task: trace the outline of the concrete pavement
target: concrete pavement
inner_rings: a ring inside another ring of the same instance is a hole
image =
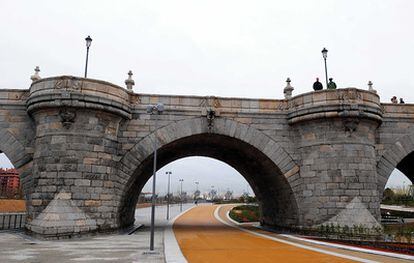
[[[87,262],[137,262],[141,263],[150,262],[164,262],[164,246],[163,241],[164,229],[167,224],[165,206],[158,206],[156,210],[155,254],[146,254],[149,248],[149,234],[150,208],[137,209],[136,214],[136,222],[146,225],[137,231],[133,235],[121,234],[98,235],[97,236],[79,239],[45,241],[34,239],[20,232],[0,232],[0,262],[28,262],[32,263],[39,262],[44,263]],[[171,207],[171,218],[179,214],[179,205],[175,205]],[[183,205],[183,209],[189,208],[193,204]]]
[[[404,260],[400,260],[341,249],[312,244],[299,240],[293,240],[285,236],[267,232],[253,227],[241,226],[246,230],[255,232],[256,234],[248,233],[227,225],[232,223],[226,215],[231,206],[216,210],[217,206],[197,206],[178,218],[174,227],[175,235],[182,251],[188,262],[296,262],[351,262],[353,258],[359,259],[363,262],[405,262]],[[146,225],[132,235],[120,234],[101,235],[80,239],[49,241],[45,241],[34,239],[19,232],[0,232],[0,262],[87,262],[165,262],[164,247],[164,229],[168,228],[168,223],[165,218],[166,212],[166,207],[156,207],[155,254],[147,254],[149,245],[149,234],[150,208],[136,209],[136,222]],[[179,214],[179,204],[171,207],[171,219]],[[348,258],[334,256],[335,253],[346,255]],[[183,210],[190,208],[193,204],[183,205]],[[329,253],[319,253],[319,249]],[[296,245],[289,245],[288,242],[294,242]],[[306,250],[302,247],[312,247]],[[264,235],[268,237],[266,238],[257,235]],[[269,237],[280,241],[270,240]]]

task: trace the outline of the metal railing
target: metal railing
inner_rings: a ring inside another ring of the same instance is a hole
[[[23,228],[25,224],[26,220],[26,213],[0,213],[0,230],[17,229]]]

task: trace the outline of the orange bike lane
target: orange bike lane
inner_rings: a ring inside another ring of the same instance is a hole
[[[331,263],[342,262],[405,262],[389,258],[356,252],[348,252],[343,250],[326,248],[318,246],[309,246],[311,249],[302,248],[297,246],[272,240],[239,230],[239,229],[226,225],[215,218],[214,213],[218,206],[215,205],[211,206],[199,206],[192,209],[185,213],[176,220],[173,226],[174,233],[182,253],[188,262],[192,263],[205,262],[224,262],[228,263],[233,262],[252,262],[256,263],[263,262],[327,262]],[[218,214],[221,220],[228,221],[225,217],[226,213],[232,206],[223,207]],[[276,235],[271,233],[260,230],[257,231],[261,233],[267,233],[269,236]],[[326,251],[327,254],[317,251]],[[302,246],[299,241],[298,246]]]

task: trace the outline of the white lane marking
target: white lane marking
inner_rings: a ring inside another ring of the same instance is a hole
[[[325,250],[308,246],[306,245],[299,244],[281,239],[274,237],[266,235],[249,230],[243,228],[236,225],[233,225],[227,222],[221,218],[220,218],[219,213],[218,211],[225,205],[220,205],[215,209],[214,214],[215,218],[222,223],[226,225],[240,230],[241,231],[254,235],[264,238],[265,238],[282,243],[309,250],[325,254],[343,258],[366,263],[373,263],[378,261],[374,261],[357,257],[342,254]]]
[[[281,236],[306,242],[330,247],[337,248],[354,251],[372,254],[390,257],[414,261],[414,256],[389,252],[374,250],[364,248],[360,248],[346,245],[330,243],[326,242],[309,239],[297,237],[290,235],[285,234],[281,234]]]
[[[197,206],[194,206],[187,209],[179,214],[171,220],[168,223],[165,229],[164,230],[164,249],[165,259],[167,263],[187,263],[187,261],[183,255],[181,250],[175,237],[172,227],[174,223],[178,218],[192,209],[196,207]]]

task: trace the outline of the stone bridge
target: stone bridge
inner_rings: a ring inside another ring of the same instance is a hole
[[[0,89],[0,151],[4,152],[19,171],[28,210],[27,230],[33,234],[46,237],[61,237],[116,230],[133,224],[135,207],[140,191],[152,174],[153,140],[159,143],[158,162],[161,167],[177,159],[189,156],[207,156],[223,161],[239,171],[252,187],[260,203],[262,215],[261,224],[274,227],[310,228],[327,223],[352,226],[362,224],[368,227],[378,226],[380,215],[380,200],[386,183],[394,168],[398,168],[412,180],[414,176],[414,104],[383,104],[375,92],[352,88],[311,92],[285,100],[253,99],[139,94],[104,81],[65,76],[35,80],[28,90]],[[162,115],[148,115],[145,106],[159,102],[166,106]],[[155,130],[155,118],[158,118],[159,129]]]

